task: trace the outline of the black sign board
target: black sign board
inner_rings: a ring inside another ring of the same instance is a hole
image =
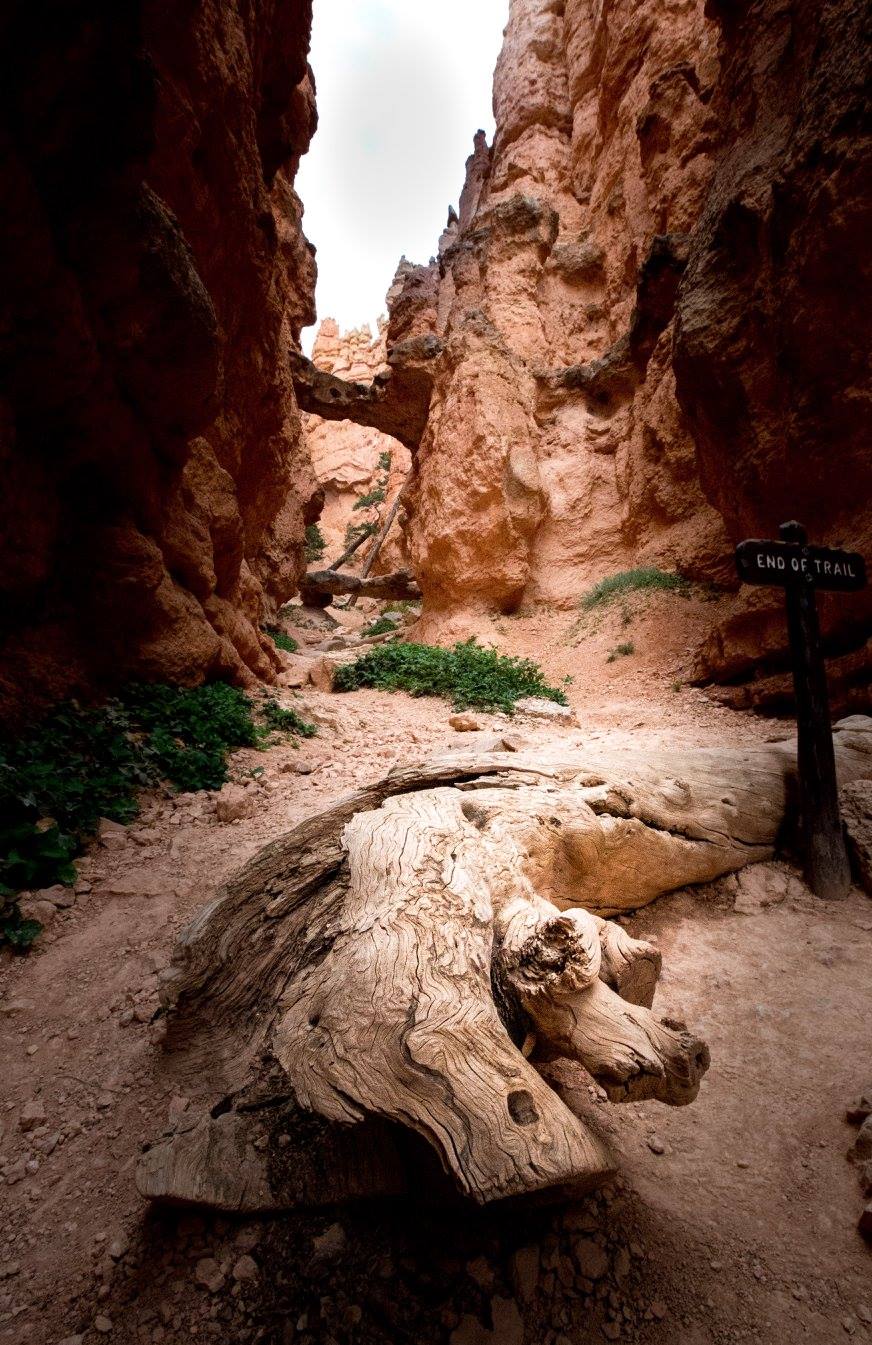
[[[784,587],[797,713],[797,747],[801,830],[805,854],[805,873],[810,886],[818,896],[834,898],[846,895],[851,881],[840,815],[825,666],[821,647],[815,593],[817,589],[848,592],[862,589],[866,583],[865,562],[858,553],[807,545],[805,529],[795,521],[781,525],[781,541],[747,540],[736,547],[736,565],[741,580],[750,583]]]
[[[739,544],[736,549],[736,561],[738,572],[744,582],[753,584],[785,586],[793,582],[812,584],[817,589],[836,591],[857,591],[866,586],[865,560],[859,553],[806,545],[798,545],[783,541],[749,540]]]

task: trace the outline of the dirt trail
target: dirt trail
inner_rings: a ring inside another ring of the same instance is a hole
[[[602,1109],[626,1159],[616,1187],[571,1209],[423,1215],[381,1205],[256,1223],[148,1212],[135,1192],[132,1173],[141,1147],[186,1109],[214,1103],[207,1079],[174,1077],[159,1051],[156,986],[177,931],[229,875],[265,842],[356,783],[458,743],[445,703],[366,691],[336,697],[308,689],[280,697],[319,720],[317,739],[233,756],[233,773],[257,800],[253,816],[222,825],[208,794],[149,799],[131,827],[110,830],[81,861],[75,906],[60,913],[34,955],[0,961],[0,1044],[4,1083],[0,1128],[0,1345],[112,1342],[264,1341],[300,1345],[394,1341],[554,1345],[604,1339],[673,1344],[872,1340],[871,1256],[855,1230],[861,1195],[845,1152],[853,1134],[842,1118],[849,1100],[872,1082],[872,903],[860,893],[835,906],[819,904],[785,865],[771,865],[763,888],[775,904],[738,914],[731,880],[664,899],[628,922],[631,931],[660,939],[666,967],[657,1006],[692,1023],[709,1040],[713,1062],[697,1103],[679,1111],[652,1104]],[[517,721],[514,730],[532,741],[561,737],[580,742],[603,733],[698,743],[743,742],[783,733],[784,724],[737,715],[683,684],[683,664],[704,611],[673,597],[659,597],[632,612],[634,654],[605,662],[625,623],[613,612],[580,640],[571,615],[501,620],[492,637],[502,648],[538,658],[552,677],[570,676],[577,731]],[[503,717],[481,714],[481,728],[506,727]]]

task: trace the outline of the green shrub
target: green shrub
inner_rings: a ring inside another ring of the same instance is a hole
[[[267,698],[261,705],[260,710],[263,721],[267,729],[291,734],[298,737],[311,738],[317,734],[317,726],[304,720],[292,709],[283,709],[273,698]]]
[[[309,737],[316,729],[268,700],[258,723],[251,699],[243,692],[220,682],[192,689],[156,684],[132,685],[99,708],[83,708],[73,701],[63,704],[19,738],[0,740],[0,939],[22,948],[40,932],[35,922],[23,921],[14,898],[19,891],[76,881],[72,859],[102,817],[124,823],[137,816],[139,790],[165,781],[182,791],[220,788],[227,779],[227,755],[232,748],[264,745],[273,730]]]
[[[290,635],[276,627],[268,626],[265,629],[266,633],[271,637],[276,647],[284,652],[293,653],[297,651],[299,647],[298,642]]]
[[[610,603],[616,598],[635,591],[663,590],[677,592],[684,596],[689,595],[690,587],[688,582],[680,575],[663,571],[656,567],[644,567],[621,572],[601,580],[581,598],[581,609],[587,611]]]
[[[606,661],[609,663],[616,661],[619,657],[631,656],[635,651],[633,642],[620,642],[609,654]]]
[[[397,631],[397,623],[387,616],[384,615],[377,618],[361,630],[361,635],[365,637],[375,636]]]
[[[326,549],[326,541],[318,525],[313,523],[306,526],[305,531],[305,559],[308,564],[317,563],[322,557]]]
[[[546,685],[541,668],[534,661],[499,654],[495,649],[482,647],[472,640],[458,643],[450,650],[408,642],[392,642],[374,648],[352,663],[341,665],[336,672],[334,686],[337,691],[348,691],[363,687],[373,687],[386,690],[404,690],[416,696],[432,695],[451,700],[457,709],[475,706],[502,709],[510,713],[519,698],[529,696],[544,697],[566,705],[565,691]]]

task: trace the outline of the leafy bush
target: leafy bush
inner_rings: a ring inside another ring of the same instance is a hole
[[[317,563],[322,557],[326,549],[326,540],[317,524],[308,524],[305,529],[305,559],[307,563]]]
[[[644,567],[625,571],[607,577],[600,581],[583,596],[581,603],[581,609],[587,611],[596,607],[609,604],[616,598],[634,591],[664,590],[677,592],[684,596],[689,595],[690,587],[688,582],[680,575],[663,571],[656,567]]]
[[[546,685],[541,668],[534,661],[500,654],[495,649],[482,647],[471,638],[449,650],[410,642],[392,642],[374,648],[352,663],[343,664],[336,670],[334,686],[337,691],[348,691],[367,686],[387,690],[404,690],[416,696],[433,695],[449,699],[459,709],[473,706],[499,708],[511,713],[516,701],[525,696],[540,696],[566,705],[565,691]]]
[[[620,642],[609,654],[606,661],[609,663],[615,662],[618,658],[631,655],[635,652],[633,642]]]
[[[218,789],[227,780],[227,755],[232,748],[263,745],[274,730],[309,736],[316,731],[291,711],[282,711],[275,702],[266,701],[260,724],[255,720],[252,702],[245,693],[221,682],[195,688],[182,688],[158,684],[132,685],[99,708],[83,708],[74,702],[64,703],[20,738],[0,740],[0,939],[24,947],[40,932],[35,923],[23,921],[15,901],[16,892],[76,881],[72,859],[102,817],[128,823],[138,812],[138,791],[166,780],[178,790]]]
[[[377,618],[361,630],[361,635],[365,637],[370,637],[397,631],[397,622],[384,615]]]
[[[293,653],[297,651],[299,647],[298,642],[290,635],[276,627],[270,626],[265,627],[266,632],[272,639],[276,647],[284,652]]]

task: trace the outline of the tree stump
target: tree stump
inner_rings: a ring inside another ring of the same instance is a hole
[[[280,1191],[232,1104],[147,1153],[139,1172],[140,1190],[156,1199],[209,1202],[219,1208],[265,1208],[404,1186],[390,1155],[403,1128],[429,1142],[459,1191],[480,1203],[547,1189],[589,1189],[614,1172],[615,1160],[573,1087],[558,1086],[566,1062],[615,1101],[651,1098],[673,1105],[692,1103],[710,1061],[707,1047],[693,1032],[652,1012],[660,953],[605,917],[649,903],[663,892],[710,879],[771,856],[794,807],[795,743],[786,742],[739,749],[592,749],[514,754],[457,754],[400,769],[307,819],[258,854],[183,931],[161,989],[168,1018],[167,1048],[232,1089],[248,1089],[272,1069],[296,1107],[329,1123],[317,1143],[334,1127],[360,1129],[360,1175],[352,1174],[354,1141],[332,1140],[338,1182],[289,1181]],[[872,776],[872,720],[854,717],[836,728],[836,755],[842,782]]]

